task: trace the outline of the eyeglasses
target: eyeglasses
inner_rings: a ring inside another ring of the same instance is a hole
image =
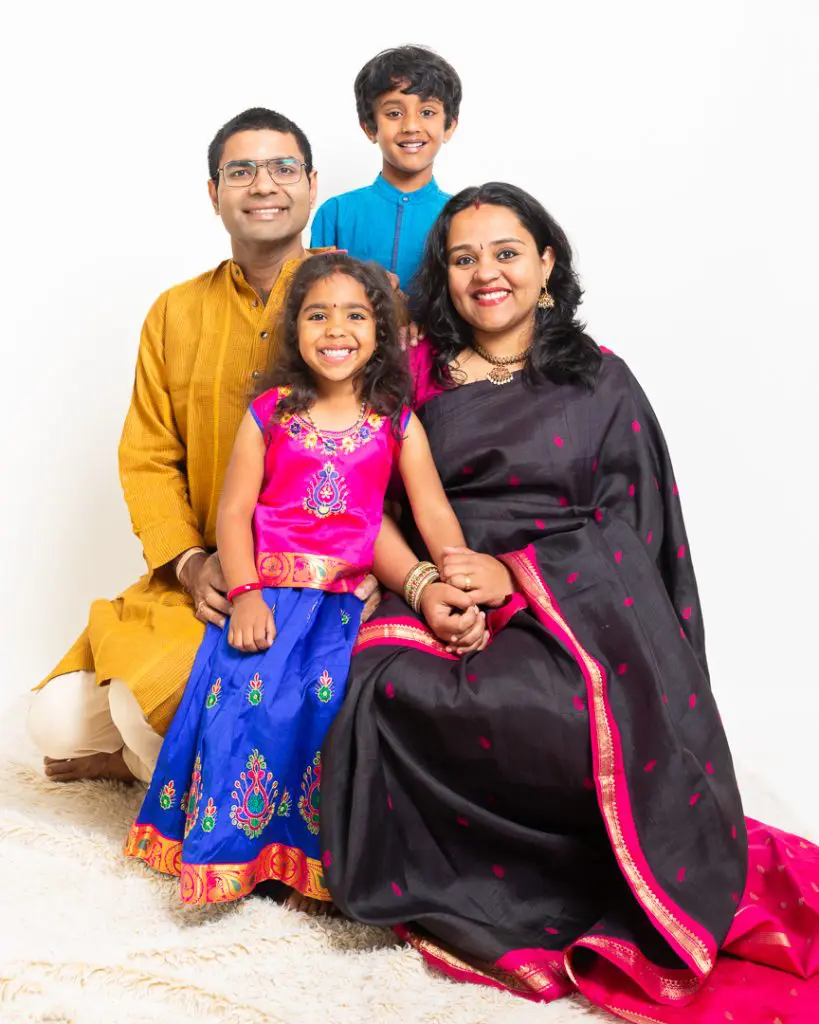
[[[268,173],[273,182],[280,185],[293,185],[298,183],[302,177],[303,170],[306,166],[303,162],[291,157],[275,158],[265,161],[243,160],[229,161],[223,167],[219,168],[226,186],[232,188],[246,188],[253,184],[256,179],[259,168],[266,167]]]

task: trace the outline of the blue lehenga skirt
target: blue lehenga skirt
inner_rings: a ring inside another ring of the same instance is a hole
[[[277,635],[268,651],[247,655],[228,645],[227,630],[208,625],[179,708],[167,734],[146,798],[125,844],[125,855],[143,859],[153,868],[180,877],[181,901],[200,904],[244,897],[262,880],[278,880],[310,897],[330,900],[324,881],[319,844],[321,745],[344,696],[352,648],[358,633],[362,604],[353,594],[336,594],[313,589],[267,588],[262,594],[274,613]]]

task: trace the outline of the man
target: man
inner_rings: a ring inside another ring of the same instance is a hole
[[[230,609],[215,548],[216,513],[224,473],[235,434],[249,399],[269,365],[274,328],[288,281],[306,254],[301,237],[316,197],[317,183],[309,142],[300,128],[280,113],[256,107],[236,116],[219,130],[208,149],[210,201],[231,237],[232,257],[210,271],[161,295],[148,314],[141,337],[133,394],[119,449],[121,481],[135,531],[142,544],[149,573],[114,600],[93,602],[87,628],[35,695],[29,719],[30,734],[45,757],[47,777],[59,781],[105,777],[149,781],[165,732],[178,705],[207,621],[222,624]]]
[[[310,144],[299,127],[279,113],[256,107],[234,117],[218,131],[208,150],[210,201],[231,237],[232,259],[160,296],[148,314],[141,337],[134,388],[119,450],[121,482],[135,532],[142,543],[149,573],[113,601],[94,601],[86,630],[37,691],[29,716],[29,733],[45,757],[46,775],[56,781],[102,778],[149,782],[164,735],[177,707],[207,622],[222,625],[230,609],[215,547],[216,514],[224,473],[240,420],[269,365],[276,321],[282,308],[287,285],[300,262],[308,256],[300,240],[318,191]],[[483,630],[475,608],[451,619],[453,632],[464,646],[474,643]],[[373,576],[355,592],[373,608],[379,600]],[[408,333],[411,345],[417,340],[414,328]]]

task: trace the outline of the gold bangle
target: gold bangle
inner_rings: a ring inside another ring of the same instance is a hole
[[[405,578],[403,588],[406,603],[417,613],[420,600],[420,594],[431,581],[441,579],[437,568],[432,562],[418,562],[409,572]]]
[[[440,575],[436,568],[435,572],[427,574],[421,581],[416,591],[412,607],[416,614],[420,613],[422,597],[429,585],[440,581]]]

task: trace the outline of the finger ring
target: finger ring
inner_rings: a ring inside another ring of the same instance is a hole
[[[464,590],[467,592],[471,591],[472,587],[471,580],[471,576],[467,574],[465,577]]]
[[[205,603],[204,599],[198,602],[196,608],[197,614],[202,615],[202,610],[206,605],[206,601]]]

